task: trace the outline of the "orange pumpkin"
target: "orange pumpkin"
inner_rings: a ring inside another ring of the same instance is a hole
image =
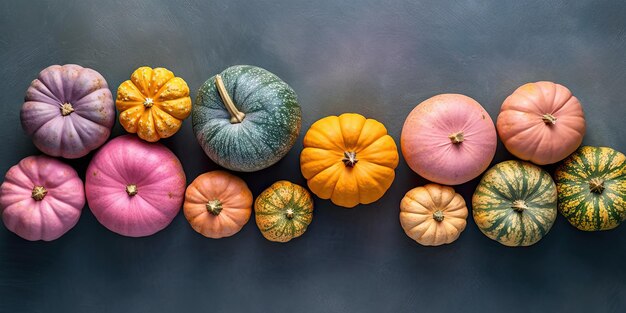
[[[189,116],[191,109],[191,99],[189,95],[189,88],[183,79],[175,76],[172,72],[164,68],[140,67],[132,73],[131,79],[124,82],[118,87],[116,105],[120,113],[119,118],[120,123],[128,133],[137,133],[141,139],[151,142],[155,142],[162,138],[170,137],[180,129],[183,120]]]
[[[400,206],[401,210],[400,215],[400,219],[401,225],[408,237],[423,245],[430,246],[436,246],[444,244],[449,244],[457,239],[466,226],[466,221],[468,214],[468,210],[465,202],[461,195],[455,192],[453,188],[436,184],[428,184],[422,187],[418,187],[408,191],[402,200]]]
[[[249,219],[251,214],[253,197],[245,182],[241,179],[224,171],[212,171],[198,176],[188,187],[185,194],[184,215],[194,230],[206,237],[214,239],[231,236],[240,231]]]
[[[365,204],[374,202],[381,198],[393,182],[395,175],[394,169],[397,167],[399,158],[396,144],[383,124],[373,119],[367,119],[361,115],[352,113],[346,113],[339,116],[329,116],[315,122],[307,132],[304,138],[304,148],[300,157],[300,162],[302,174],[308,181],[308,188],[321,199],[330,199],[336,205],[351,208],[360,203]]]

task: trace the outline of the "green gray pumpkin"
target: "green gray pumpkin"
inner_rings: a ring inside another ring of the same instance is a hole
[[[246,65],[236,65],[228,68],[221,73],[208,79],[199,89],[192,112],[193,131],[198,141],[209,158],[222,167],[237,171],[250,172],[266,168],[274,164],[284,157],[294,144],[299,134],[301,126],[301,110],[294,90],[277,76],[262,68]]]

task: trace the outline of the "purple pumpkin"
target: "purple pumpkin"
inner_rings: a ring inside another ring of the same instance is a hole
[[[88,205],[98,221],[110,230],[122,235],[134,237],[147,236],[155,233],[169,225],[182,206],[186,184],[185,174],[179,160],[171,151],[161,144],[146,142],[133,135],[124,135],[111,140],[98,151],[89,164],[86,175],[86,190]]]
[[[32,82],[26,93],[25,100],[21,110],[21,121],[23,129],[33,140],[36,147],[48,155],[69,158],[78,158],[101,146],[108,138],[115,119],[115,108],[111,93],[103,76],[94,70],[71,64],[65,65],[52,65],[41,71],[37,79]]]
[[[10,168],[0,188],[0,210],[4,224],[11,231],[23,238],[31,241],[40,240],[48,241],[56,239],[63,235],[78,222],[85,200],[83,185],[75,170],[70,166],[56,159],[43,155],[41,156],[30,156],[23,159],[16,165]]]

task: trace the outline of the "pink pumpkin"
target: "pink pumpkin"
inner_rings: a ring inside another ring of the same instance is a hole
[[[105,80],[99,73],[91,69],[72,64],[66,65],[53,65],[41,71],[37,79],[32,82],[26,93],[25,101],[21,110],[21,123],[24,130],[33,140],[36,147],[48,155],[69,158],[78,158],[101,146],[108,138],[115,121],[115,108],[111,93]]]
[[[564,86],[552,82],[542,81],[523,85],[513,92],[503,103],[497,121],[497,128],[500,138],[509,152],[523,160],[527,160],[539,165],[551,164],[562,160],[572,153],[581,145],[586,129],[584,114],[579,100]]]
[[[30,156],[23,159],[6,173],[4,181],[0,187],[0,209],[5,226],[11,231],[23,238],[32,241],[39,240],[50,241],[58,238],[75,226],[78,221],[85,202],[83,183],[72,167],[56,159],[44,155],[40,156]]]
[[[448,185],[455,185],[464,183],[478,176],[487,169],[495,154],[497,142],[497,136],[493,121],[483,107],[472,98],[459,94],[440,94],[424,101],[411,112],[406,119],[401,133],[401,147],[403,155],[411,169],[423,177],[433,182]]]
[[[111,140],[96,153],[88,167],[86,177],[86,190],[88,205],[99,222],[112,231],[125,236],[138,237],[151,235],[165,228],[177,214],[182,206],[186,183],[185,176],[181,163],[171,151],[161,144],[144,142],[134,135],[124,135]]]

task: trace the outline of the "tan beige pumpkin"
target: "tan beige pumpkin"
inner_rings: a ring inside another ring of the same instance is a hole
[[[436,184],[429,184],[409,190],[401,201],[400,208],[400,219],[401,225],[408,237],[425,246],[436,246],[444,244],[448,244],[456,240],[465,228],[468,211],[466,204],[462,196],[454,191],[452,187],[444,186]]]
[[[184,214],[193,229],[204,236],[214,239],[231,236],[240,231],[250,218],[252,207],[253,197],[245,182],[241,179],[225,171],[212,171],[198,176],[188,187],[185,194]]]

